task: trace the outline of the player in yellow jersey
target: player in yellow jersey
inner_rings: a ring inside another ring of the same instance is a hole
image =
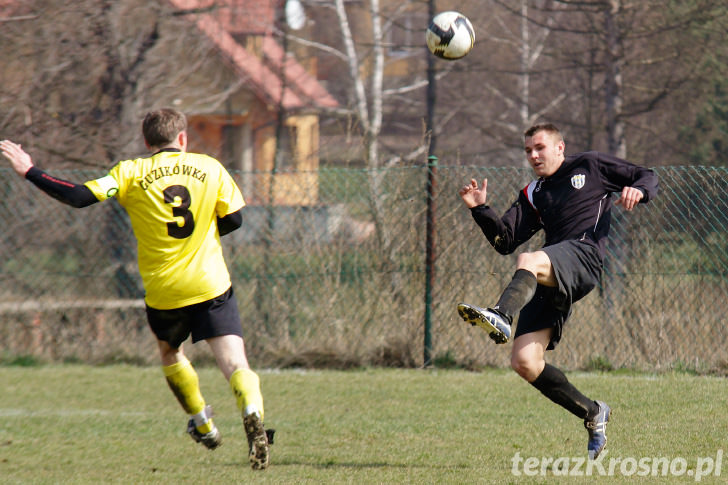
[[[230,385],[242,415],[249,446],[248,454],[252,469],[266,469],[273,432],[263,427],[264,410],[258,375],[249,368],[237,306],[219,237],[239,228],[242,222],[241,210],[245,204],[239,189],[225,168],[215,158],[187,152],[187,123],[184,114],[172,109],[161,109],[147,113],[142,124],[142,133],[152,156],[118,162],[105,177],[79,184],[55,178],[34,166],[31,157],[19,145],[7,140],[0,141],[0,150],[17,173],[54,198],[73,207],[83,207],[114,197],[127,210],[138,245],[138,264],[144,287],[148,322],[157,339],[164,375],[173,393],[190,417],[187,430],[194,440],[212,450],[221,444],[221,435],[212,420],[212,413],[201,394],[197,374],[183,352],[183,343],[191,334],[192,342],[206,341],[214,354],[218,365]]]

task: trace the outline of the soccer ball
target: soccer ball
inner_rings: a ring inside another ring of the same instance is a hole
[[[472,48],[475,40],[473,27],[469,19],[460,13],[455,11],[447,11],[438,14],[433,18],[426,32],[426,41],[428,48],[435,56],[449,60],[455,60],[464,57]]]

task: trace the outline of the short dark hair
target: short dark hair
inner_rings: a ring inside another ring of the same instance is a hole
[[[550,123],[540,123],[534,125],[527,129],[524,133],[524,138],[532,137],[537,133],[541,131],[545,131],[549,133],[557,135],[560,137],[562,136],[560,131],[554,124]]]
[[[148,112],[143,120],[142,129],[144,138],[147,144],[152,147],[163,147],[173,142],[179,133],[187,129],[187,121],[185,115],[179,111],[169,108],[164,108]]]

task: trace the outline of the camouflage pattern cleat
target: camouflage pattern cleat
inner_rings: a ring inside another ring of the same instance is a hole
[[[195,442],[201,443],[208,449],[212,450],[218,447],[222,442],[221,434],[214,424],[212,430],[205,434],[201,434],[197,429],[194,420],[190,419],[187,426],[187,432]],[[205,413],[208,418],[211,418],[213,414],[212,409],[208,404],[205,408]]]
[[[498,311],[493,309],[483,309],[476,306],[464,303],[460,303],[457,307],[458,313],[462,319],[473,326],[477,326],[485,330],[496,344],[503,344],[508,342],[511,336],[511,326],[508,318]]]
[[[267,433],[258,412],[252,412],[244,416],[243,421],[249,447],[248,455],[252,470],[262,470],[267,468],[269,463],[269,437],[273,438],[273,433]]]

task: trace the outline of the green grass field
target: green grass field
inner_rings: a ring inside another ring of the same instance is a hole
[[[613,408],[607,451],[600,468],[578,463],[586,453],[586,433],[580,421],[552,403],[510,371],[411,370],[371,369],[348,371],[261,371],[267,424],[277,430],[270,468],[262,473],[250,471],[245,455],[247,446],[233,398],[221,374],[214,368],[199,368],[203,392],[217,414],[216,421],[224,436],[223,446],[212,452],[191,441],[185,432],[186,418],[165,383],[159,367],[59,365],[30,367],[0,366],[0,483],[72,484],[120,483],[127,484],[244,483],[460,484],[477,483],[695,483],[699,471],[704,484],[728,482],[728,457],[722,457],[728,426],[726,379],[685,374],[571,373],[569,378],[588,395],[607,401]],[[569,472],[587,476],[564,477]]]

